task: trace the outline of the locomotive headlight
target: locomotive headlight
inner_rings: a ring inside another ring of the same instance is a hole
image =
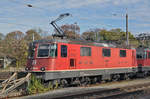
[[[41,71],[45,71],[45,67],[41,67],[40,69]]]
[[[31,70],[27,67],[24,69],[27,71]]]

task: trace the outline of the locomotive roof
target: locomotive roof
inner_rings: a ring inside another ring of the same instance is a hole
[[[109,47],[114,47],[112,48],[117,47],[113,44],[101,43],[89,41],[82,40],[68,39],[51,39],[49,40],[37,40],[33,42],[34,44],[39,43],[47,43],[58,42],[63,43],[74,44],[87,45],[92,46],[96,46]]]

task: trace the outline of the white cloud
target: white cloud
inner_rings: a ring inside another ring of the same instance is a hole
[[[141,1],[139,0],[66,0],[68,1],[64,0],[56,0],[54,1],[50,0],[52,1],[47,0],[43,1],[43,0],[41,2],[41,0],[32,4],[36,5],[34,6],[43,7],[41,8],[45,7],[49,8],[51,11],[51,9],[66,8],[76,8],[85,7],[93,5],[99,5],[101,7],[102,5],[102,7],[109,4],[111,6],[113,5],[111,4],[118,5],[122,5],[135,4]]]
[[[112,0],[112,3],[115,5],[123,5],[134,4],[140,2],[140,0]]]
[[[42,1],[37,2],[33,3],[35,6],[42,7],[42,8],[45,7],[50,9],[50,10],[62,8],[76,8],[85,7],[96,4],[105,4],[111,1],[112,0],[66,0],[68,1],[64,0],[58,0],[52,1],[46,0],[46,2]],[[104,5],[99,5],[102,6]]]
[[[137,26],[135,27],[144,28],[150,27],[150,23],[142,23],[138,24],[134,24]]]

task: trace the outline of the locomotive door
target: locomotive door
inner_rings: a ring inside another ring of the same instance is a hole
[[[69,52],[69,68],[71,69],[75,69],[76,67],[76,49],[70,49]]]
[[[110,64],[111,51],[111,49],[107,48],[103,48],[102,51],[103,58],[104,60],[104,64],[105,68],[110,68],[111,65]]]
[[[135,64],[135,60],[136,56],[135,55],[135,51],[132,51],[132,66],[133,66],[137,65]]]

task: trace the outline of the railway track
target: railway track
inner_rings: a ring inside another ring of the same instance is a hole
[[[144,95],[146,95],[145,96],[150,94],[150,79],[148,78],[146,79],[141,79],[128,81],[118,82],[102,84],[98,86],[96,84],[95,86],[93,85],[89,87],[76,87],[66,88],[54,90],[44,93],[32,95],[20,97],[20,98],[18,97],[17,99],[136,99]]]
[[[63,95],[59,97],[51,98],[54,99],[129,99],[127,98],[132,99],[132,98],[134,99],[139,96],[147,93],[150,91],[150,83],[146,83],[142,84],[129,86],[118,88],[109,89],[97,90],[88,91],[84,92],[74,93],[66,95]],[[49,99],[51,99],[50,97]]]

